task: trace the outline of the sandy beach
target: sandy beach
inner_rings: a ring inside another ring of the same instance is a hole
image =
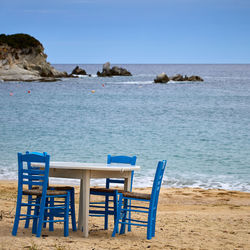
[[[72,232],[71,227],[69,237],[63,237],[62,225],[56,224],[54,232],[50,232],[46,229],[42,231],[42,238],[37,238],[31,234],[31,229],[23,229],[24,224],[21,222],[17,237],[13,237],[11,234],[15,211],[17,187],[17,182],[13,181],[0,181],[0,249],[105,249],[208,249],[250,249],[250,193],[234,191],[218,190],[207,190],[190,188],[180,189],[172,188],[170,189],[162,188],[160,195],[156,227],[156,237],[151,240],[146,240],[146,232],[145,228],[137,228],[133,227],[131,232],[126,235],[118,235],[114,238],[111,237],[113,227],[113,223],[111,218],[108,232],[103,230],[103,219],[99,218],[91,217],[89,223],[90,233],[88,238],[82,238],[80,232]],[[76,186],[76,207],[78,207],[79,186]],[[150,193],[150,188],[146,189],[140,188],[135,191]]]

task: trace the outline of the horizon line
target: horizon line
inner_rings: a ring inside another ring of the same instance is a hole
[[[111,65],[118,64],[123,64],[140,65],[173,65],[250,65],[250,61],[249,63],[130,63],[121,63],[116,62],[112,63],[110,62]],[[52,64],[80,64],[97,65],[104,64],[107,62],[101,63],[83,63],[78,62],[72,63],[73,62],[68,63],[50,62]]]

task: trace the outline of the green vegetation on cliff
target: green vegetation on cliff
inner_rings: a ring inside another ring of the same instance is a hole
[[[0,34],[0,45],[2,45],[6,44],[12,48],[21,49],[33,47],[34,48],[40,46],[38,45],[42,46],[42,45],[38,40],[31,36],[27,34],[18,33],[20,34],[16,34],[10,35]]]

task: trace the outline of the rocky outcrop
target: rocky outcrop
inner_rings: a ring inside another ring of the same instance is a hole
[[[110,62],[106,62],[103,66],[103,71],[108,72],[110,71],[110,66],[111,66]]]
[[[73,70],[71,74],[72,75],[87,75],[86,71],[78,66],[76,66]]]
[[[154,81],[156,83],[166,83],[171,80],[174,81],[205,81],[199,76],[193,75],[189,77],[186,74],[185,76],[178,74],[174,76],[170,77],[169,77],[164,73],[160,74],[159,74]]]
[[[132,74],[124,68],[119,67],[115,66],[111,68],[110,67],[110,62],[108,62],[103,65],[103,71],[101,72],[98,71],[97,74],[98,77],[104,77],[121,76],[132,76]]]
[[[193,75],[189,77],[187,75],[183,76],[179,74],[176,75],[171,77],[170,76],[170,80],[175,81],[205,81],[199,76]]]
[[[193,76],[188,77],[188,81],[204,81],[203,78],[199,77],[201,76],[191,75]]]
[[[157,76],[154,80],[155,83],[167,83],[169,80],[169,78],[164,72],[158,75]]]
[[[67,72],[60,72],[53,68],[47,60],[46,62],[47,56],[44,52],[44,48],[40,42],[34,38],[26,34],[16,34],[7,36],[1,33],[0,38],[0,79],[7,81],[53,81],[59,78],[68,76]]]
[[[186,76],[187,75],[183,76],[179,74],[176,75],[171,77],[170,80],[175,81],[188,81],[188,77]]]

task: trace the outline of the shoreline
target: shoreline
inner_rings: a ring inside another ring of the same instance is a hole
[[[193,189],[210,190],[215,190],[222,191],[235,192],[246,193],[250,193],[250,191],[246,191],[234,189],[218,188],[207,188],[194,186],[193,188],[192,186],[186,187],[176,187],[164,186],[163,183],[161,188],[166,189]],[[75,182],[76,179],[71,179],[75,181],[69,181],[68,179],[60,178],[62,181],[63,182],[58,181],[54,181],[54,179],[58,179],[56,180],[60,179],[58,178],[49,177],[53,180],[49,182],[53,185],[58,185],[58,186],[62,185],[66,186],[65,185],[75,186],[76,187],[80,185],[80,180],[78,185]],[[137,190],[138,189],[147,189],[152,187],[151,185],[147,186],[136,186],[134,183],[133,185],[133,189]],[[7,183],[10,182],[17,183],[17,179],[1,179],[0,177],[0,186],[2,181]],[[101,184],[97,182],[93,182],[95,183],[89,183],[93,186],[100,186],[105,187],[105,184],[103,183]],[[96,178],[95,180],[97,180]]]
[[[69,237],[63,237],[62,225],[56,224],[54,232],[50,232],[46,229],[42,231],[43,237],[37,238],[31,234],[31,230],[23,228],[23,222],[20,223],[17,237],[11,236],[11,232],[15,213],[15,208],[17,189],[17,181],[0,180],[0,249],[23,249],[33,247],[33,249],[139,249],[143,249],[147,248],[156,249],[179,249],[183,248],[194,249],[230,249],[241,248],[246,249],[250,248],[250,231],[249,227],[250,223],[250,193],[235,191],[212,189],[208,190],[197,188],[162,188],[159,199],[156,228],[156,237],[151,240],[146,240],[146,229],[133,227],[131,232],[126,235],[119,235],[114,238],[111,237],[113,226],[113,222],[111,218],[109,221],[109,230],[103,230],[103,218],[90,217],[89,222],[89,239],[82,238],[80,231],[72,232],[71,227]],[[76,212],[78,215],[79,191],[79,186],[75,186],[76,190]],[[135,188],[135,192],[142,192],[151,193],[151,188]]]

